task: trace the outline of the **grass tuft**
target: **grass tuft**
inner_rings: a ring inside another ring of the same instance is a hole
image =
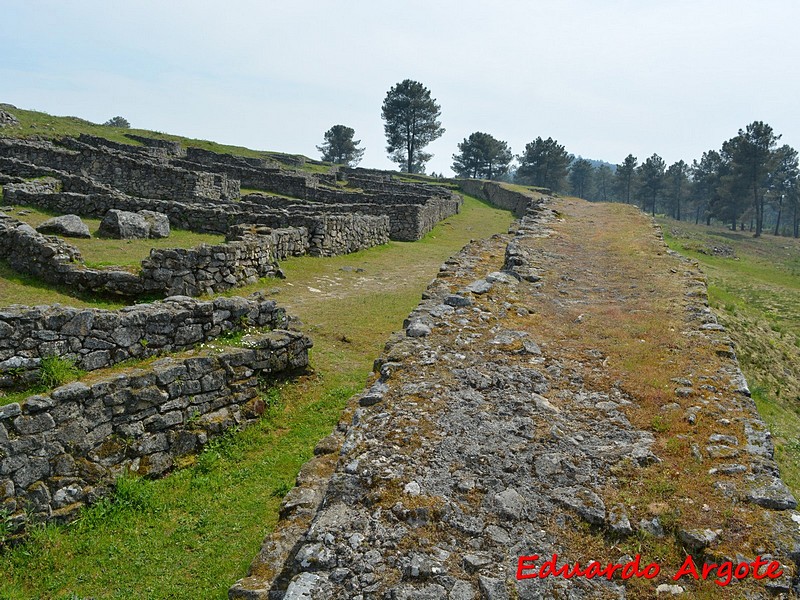
[[[71,359],[53,355],[45,357],[41,360],[39,381],[47,388],[53,388],[75,380],[81,377],[85,372],[79,369]]]

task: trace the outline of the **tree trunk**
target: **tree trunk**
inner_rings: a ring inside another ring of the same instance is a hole
[[[777,236],[779,232],[779,227],[781,219],[782,213],[783,194],[781,197],[779,203],[777,218],[774,233],[775,236]]]

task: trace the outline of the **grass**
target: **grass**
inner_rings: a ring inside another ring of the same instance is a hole
[[[47,356],[41,360],[40,369],[40,379],[42,384],[49,388],[57,387],[80,378],[83,373],[71,360],[57,356]]]
[[[660,218],[666,240],[671,248],[699,262],[708,279],[710,304],[734,341],[739,360],[760,413],[771,429],[782,476],[795,495],[800,496],[800,240],[769,235],[756,238],[746,232],[733,232],[722,227],[698,225]],[[726,258],[708,254],[708,248],[724,246],[733,250],[733,258]]]
[[[104,126],[73,116],[55,116],[41,112],[15,108],[6,110],[15,116],[20,122],[20,126],[3,128],[3,136],[23,138],[34,136],[56,139],[66,136],[78,137],[81,133],[103,138],[116,142],[136,146],[143,145],[126,137],[126,132],[146,137],[179,142],[184,147],[194,147],[218,153],[222,153],[251,158],[258,158],[280,161],[281,153],[266,151],[259,151],[237,146],[221,144],[207,140],[194,139],[160,132],[141,129],[127,129]],[[327,173],[330,167],[316,161],[311,161],[300,155],[289,155],[305,161],[305,165],[296,168],[313,173]]]
[[[95,237],[100,226],[100,219],[82,217],[93,237],[89,239],[77,238],[62,238],[79,249],[87,266],[95,268],[114,266],[137,271],[142,260],[148,257],[151,249],[191,248],[204,243],[213,245],[224,243],[224,235],[197,233],[185,230],[171,229],[170,237],[157,239],[120,240]],[[13,206],[14,210],[6,212],[11,216],[35,227],[57,214],[27,206]],[[20,210],[27,211],[27,214],[21,215]]]
[[[85,375],[85,371],[78,368],[72,360],[53,355],[42,358],[38,382],[24,390],[0,391],[0,406],[16,402],[20,402],[32,395],[45,393],[59,386],[79,379]]]
[[[273,293],[277,301],[299,316],[315,343],[311,356],[314,372],[277,385],[265,394],[270,407],[268,416],[253,427],[211,443],[192,465],[158,481],[127,481],[116,503],[102,502],[69,527],[46,526],[34,530],[29,541],[0,553],[0,598],[70,598],[74,595],[98,598],[226,598],[228,586],[245,574],[265,535],[277,522],[280,498],[292,485],[300,466],[311,456],[314,444],[331,431],[348,399],[362,387],[390,332],[397,330],[443,262],[472,238],[481,238],[506,229],[513,217],[472,198],[466,198],[461,214],[448,218],[418,243],[394,242],[350,255],[328,258],[296,258],[282,264],[288,278],[250,287]]]
[[[46,305],[57,303],[82,308],[118,309],[126,304],[117,299],[107,298],[85,294],[79,294],[65,286],[52,286],[35,277],[18,273],[9,267],[5,261],[0,260],[0,306],[8,306],[15,304],[30,306]]]

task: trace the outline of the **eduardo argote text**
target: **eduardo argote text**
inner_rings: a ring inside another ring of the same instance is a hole
[[[592,579],[603,578],[610,580],[615,577],[624,580],[635,578],[653,579],[661,573],[661,566],[653,562],[642,565],[639,553],[627,563],[609,563],[605,564],[595,561],[588,563],[583,567],[577,562],[558,566],[558,555],[554,554],[549,558],[540,562],[540,555],[519,556],[516,576],[517,580],[532,579],[544,579],[548,577],[560,577],[565,579],[578,578]],[[719,586],[728,586],[734,579],[741,580],[752,576],[755,580],[776,579],[783,575],[782,565],[777,561],[764,559],[759,556],[752,562],[743,561],[736,563],[729,561],[718,563],[709,562],[697,566],[692,556],[688,555],[681,566],[671,578],[676,581],[684,577],[691,577],[698,581],[711,579]]]

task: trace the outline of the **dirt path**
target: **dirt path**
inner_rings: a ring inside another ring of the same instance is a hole
[[[293,598],[490,598],[653,598],[659,585],[669,585],[689,551],[700,561],[771,554],[787,562],[784,579],[766,582],[771,591],[788,591],[794,566],[789,559],[798,534],[787,510],[797,504],[776,474],[768,434],[747,394],[728,340],[706,306],[703,278],[690,263],[670,254],[648,217],[628,206],[591,204],[568,199],[524,222],[516,236],[499,236],[475,243],[448,263],[409,318],[408,337],[394,338],[382,359],[381,380],[365,393],[353,423],[341,438],[342,452],[330,480],[311,476],[290,494],[279,533],[314,519],[296,551],[263,552],[254,563],[252,577],[240,583],[232,597],[249,588],[267,590],[274,575],[282,572],[275,585]],[[654,579],[515,579],[520,555],[550,557],[556,552],[563,563],[625,564],[638,554],[661,571]],[[695,597],[718,597],[719,586],[683,578],[678,584]],[[737,593],[763,597],[764,583],[748,579],[738,584]],[[330,463],[337,446],[329,441],[320,450]],[[495,273],[505,267],[523,279]],[[316,515],[311,507],[325,498]]]

